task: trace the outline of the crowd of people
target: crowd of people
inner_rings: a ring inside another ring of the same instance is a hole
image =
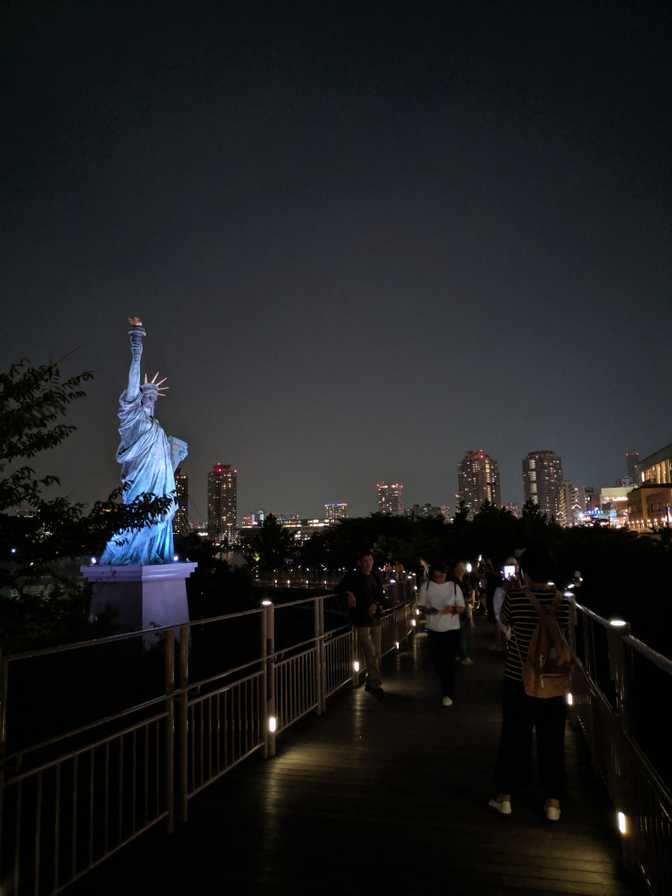
[[[512,814],[512,798],[531,780],[532,736],[535,731],[539,773],[544,793],[544,814],[549,821],[559,821],[564,790],[564,738],[566,711],[563,671],[548,676],[544,694],[544,675],[536,684],[531,653],[539,649],[540,638],[545,639],[542,649],[553,656],[564,652],[561,645],[569,642],[569,605],[552,583],[552,560],[542,547],[529,546],[520,557],[510,556],[501,567],[488,558],[479,557],[474,565],[463,560],[428,562],[424,557],[419,560],[417,605],[424,620],[431,660],[439,680],[442,707],[452,707],[456,702],[456,666],[473,666],[472,635],[478,616],[486,619],[492,633],[491,650],[503,654],[502,697],[502,726],[494,776],[495,792],[488,805],[503,816]],[[383,579],[377,571],[371,551],[365,550],[358,556],[356,569],[348,573],[337,588],[348,604],[366,674],[365,689],[381,701],[384,697],[381,663],[381,615],[385,602]],[[402,568],[398,564],[393,573],[399,576]]]

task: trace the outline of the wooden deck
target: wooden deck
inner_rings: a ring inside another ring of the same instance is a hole
[[[381,703],[361,689],[332,698],[325,718],[308,718],[278,739],[278,755],[274,760],[253,759],[234,770],[190,802],[190,822],[171,837],[158,829],[114,856],[71,888],[70,893],[126,894],[130,893],[325,894],[493,894],[587,894],[601,896],[641,892],[622,878],[619,858],[620,848],[605,793],[591,771],[579,735],[569,727],[567,736],[569,792],[560,824],[545,822],[537,796],[532,792],[514,804],[514,815],[502,818],[487,807],[499,729],[498,690],[503,660],[487,650],[478,636],[473,668],[459,667],[458,702],[453,708],[442,708],[428,659],[425,637],[418,634],[409,648],[385,662],[386,699]]]

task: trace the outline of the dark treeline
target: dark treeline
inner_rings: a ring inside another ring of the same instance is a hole
[[[532,543],[544,542],[554,559],[554,578],[559,588],[571,581],[577,569],[584,579],[577,597],[601,616],[621,616],[630,622],[635,635],[668,656],[672,651],[672,612],[667,590],[672,579],[672,548],[668,531],[652,536],[641,536],[624,529],[616,530],[597,526],[566,529],[546,520],[534,507],[526,506],[520,519],[501,508],[485,505],[470,521],[464,513],[458,513],[454,522],[446,524],[442,518],[422,519],[379,515],[342,521],[334,528],[313,536],[300,553],[302,563],[309,566],[322,564],[331,569],[350,565],[359,547],[371,546],[380,560],[399,560],[408,568],[416,570],[420,556],[428,561],[462,559],[474,562],[479,554],[492,559],[497,567],[510,555]]]

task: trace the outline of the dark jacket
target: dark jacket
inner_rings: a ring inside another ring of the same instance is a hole
[[[380,625],[379,610],[372,616],[369,612],[369,607],[373,604],[380,604],[384,599],[382,583],[377,573],[373,572],[369,575],[365,575],[359,570],[348,572],[336,589],[337,593],[342,594],[349,591],[355,595],[356,601],[356,607],[350,609],[351,623],[356,626],[365,626]]]

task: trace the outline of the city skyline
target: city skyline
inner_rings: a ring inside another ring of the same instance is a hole
[[[12,4],[3,29],[5,133],[0,149],[6,189],[0,356],[3,367],[26,355],[36,364],[62,358],[64,375],[92,369],[96,376],[66,420],[79,428],[62,448],[34,460],[37,471],[61,476],[61,493],[91,504],[116,486],[117,402],[127,371],[126,317],[139,314],[147,328],[142,372],[167,374],[171,391],[156,407],[161,427],[189,443],[190,496],[204,516],[207,504],[204,474],[218,456],[241,468],[240,508],[266,505],[316,516],[325,500],[348,500],[353,517],[376,509],[372,482],[403,480],[407,505],[453,503],[455,466],[471,446],[485,445],[500,467],[503,502],[522,503],[520,464],[525,452],[547,445],[562,457],[569,481],[594,486],[623,478],[623,450],[635,445],[645,457],[671,441],[655,384],[666,381],[670,308],[669,150],[667,14],[616,2],[605,12],[580,7],[512,9],[476,2],[425,17],[363,12],[356,17],[288,14],[279,21],[217,7],[201,18],[164,6],[159,19],[141,4],[129,19],[92,5]]]
[[[478,482],[472,483],[478,493],[474,499],[476,509],[485,500],[495,499],[491,502],[519,512],[525,500],[529,497],[526,479],[526,463],[532,457],[548,455],[558,461],[554,500],[549,503],[544,499],[545,512],[553,512],[551,508],[556,507],[555,515],[562,522],[571,515],[568,509],[571,505],[575,515],[580,505],[585,506],[593,490],[616,485],[628,480],[632,453],[639,457],[639,452],[633,449],[626,450],[623,454],[625,465],[618,477],[609,481],[575,484],[564,477],[561,458],[553,451],[529,452],[522,460],[521,492],[522,501],[504,501],[501,496],[501,479],[498,462],[481,449],[467,452],[458,465],[458,491],[450,501],[442,502],[437,498],[422,501],[407,499],[405,482],[377,482],[375,507],[353,514],[350,510],[353,499],[338,501],[324,502],[317,495],[310,506],[298,509],[294,506],[273,507],[266,501],[257,502],[256,508],[264,507],[258,512],[280,516],[295,516],[302,519],[312,519],[323,518],[329,520],[351,516],[365,516],[375,512],[381,512],[381,486],[385,489],[396,489],[395,500],[400,501],[394,510],[383,510],[382,512],[405,512],[427,507],[450,508],[451,516],[461,496],[459,484],[467,461],[472,461],[480,469],[479,464],[484,467],[481,475],[472,471]],[[236,514],[240,516],[237,523],[243,526],[242,517],[249,518],[257,516],[257,512],[239,503],[237,497],[239,489],[238,469],[230,465],[224,465],[235,473],[236,505]],[[190,513],[194,520],[207,526],[208,513],[203,513],[189,496]],[[188,480],[188,464],[183,464],[180,470],[183,482]],[[354,506],[365,503],[354,498]],[[213,473],[209,469],[207,476],[209,481]],[[317,506],[324,512],[316,513]],[[474,508],[467,502],[473,513]],[[215,469],[223,465],[216,464]]]

